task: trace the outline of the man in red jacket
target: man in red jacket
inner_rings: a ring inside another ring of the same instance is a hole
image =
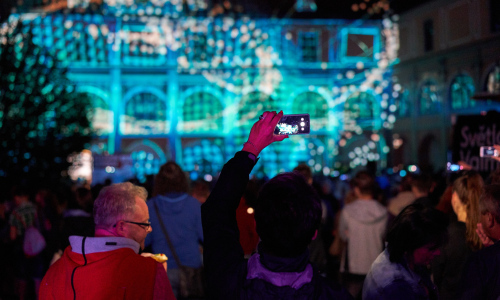
[[[175,299],[172,289],[163,265],[150,258],[139,255],[139,250],[144,248],[144,242],[147,235],[152,229],[149,220],[149,213],[146,203],[147,193],[144,188],[128,183],[120,183],[103,188],[94,204],[95,237],[70,236],[70,245],[66,248],[62,257],[50,267],[42,281],[40,291],[40,299],[171,299]]]

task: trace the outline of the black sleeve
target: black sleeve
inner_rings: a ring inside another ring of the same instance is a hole
[[[237,299],[246,273],[246,264],[243,251],[239,241],[239,232],[236,220],[236,211],[249,179],[249,175],[255,164],[252,153],[240,151],[224,165],[219,178],[213,190],[201,209],[204,240],[204,263],[207,281],[208,298],[213,299]]]
[[[468,300],[471,299],[486,299],[486,295],[484,292],[484,286],[486,271],[483,267],[483,263],[480,255],[476,251],[471,257],[468,261],[464,270],[461,281],[460,290],[458,294],[458,299]]]

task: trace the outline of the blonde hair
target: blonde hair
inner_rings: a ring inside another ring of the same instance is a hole
[[[462,176],[455,180],[453,184],[453,192],[456,192],[461,203],[465,206],[467,214],[466,223],[466,242],[472,249],[477,250],[483,247],[480,239],[476,232],[477,224],[480,220],[479,199],[483,190],[484,183],[482,177],[477,173],[473,172]]]

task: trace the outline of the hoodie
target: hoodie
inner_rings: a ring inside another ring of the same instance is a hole
[[[65,250],[63,256],[50,267],[43,279],[40,288],[39,298],[42,300],[47,299],[126,299],[137,300],[142,299],[146,300],[153,299],[175,299],[174,295],[163,266],[152,259],[138,255],[140,245],[133,240],[121,237],[88,237],[70,236],[70,245]]]
[[[341,239],[347,242],[347,244],[342,255],[342,259],[341,272],[347,272],[353,274],[366,275],[370,269],[371,265],[383,249],[383,240],[387,224],[388,214],[387,209],[375,200],[357,200],[346,205],[341,213],[339,224],[339,232]]]
[[[202,260],[199,246],[203,241],[203,232],[201,220],[201,205],[196,199],[185,193],[169,193],[166,195],[158,195],[150,199],[147,203],[150,215],[150,220],[153,230],[146,238],[145,243],[146,247],[151,246],[154,253],[164,253],[169,257],[173,257],[172,251],[168,245],[156,212],[155,204],[157,206],[166,230],[182,265],[194,268],[198,268],[202,266]],[[179,268],[175,259],[169,260],[168,268],[171,270]]]

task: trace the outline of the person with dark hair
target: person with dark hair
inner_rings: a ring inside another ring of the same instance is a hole
[[[454,300],[460,284],[460,279],[467,260],[473,251],[479,250],[482,246],[480,239],[476,232],[477,224],[480,218],[479,207],[479,199],[483,189],[483,180],[479,173],[471,171],[467,171],[469,172],[455,180],[452,186],[452,197],[451,204],[456,217],[456,221],[450,223],[448,227],[448,243],[442,247],[440,256],[433,261],[432,266],[433,279],[439,290],[441,299],[447,299]]]
[[[93,214],[95,225],[95,237],[75,236],[70,236],[70,245],[66,248],[62,257],[51,266],[42,281],[40,291],[40,299],[128,299],[132,300],[145,299],[175,299],[165,271],[166,263],[161,264],[153,259],[137,254],[143,249],[146,236],[153,230],[149,221],[149,212],[146,204],[147,192],[144,188],[128,182],[111,185],[103,188],[94,203]]]
[[[375,200],[375,196],[377,185],[374,176],[365,171],[359,171],[351,181],[351,187],[356,200],[350,203],[346,204],[340,215],[338,232],[340,237],[347,245],[343,249],[340,269],[342,277],[342,282],[353,296],[358,299],[360,298],[364,279],[369,270],[371,265],[383,248],[383,240],[387,225],[388,217],[388,213],[385,207]]]
[[[412,176],[409,175],[402,178],[399,186],[397,195],[389,200],[387,208],[391,215],[392,219],[400,213],[403,209],[405,207],[414,202],[415,198],[416,200],[414,193],[410,190],[412,190],[411,183]]]
[[[468,261],[464,271],[460,287],[459,299],[479,299],[484,300],[495,299],[499,299],[500,295],[500,243],[498,242],[500,239],[500,184],[486,185],[479,200],[480,220],[477,231],[485,247],[473,254]]]
[[[301,163],[294,168],[293,171],[298,173],[302,175],[305,179],[308,184],[311,185],[313,184],[313,176],[311,168],[307,165],[303,163]]]
[[[261,239],[257,252],[246,261],[239,240],[239,233],[236,221],[236,210],[249,179],[249,175],[258,160],[259,153],[271,143],[285,139],[288,135],[273,135],[274,129],[284,113],[265,112],[252,127],[249,137],[242,150],[224,165],[217,183],[208,199],[202,206],[202,218],[205,241],[204,248],[204,261],[207,279],[208,299],[350,299],[349,294],[338,285],[322,277],[309,262],[308,245],[315,236],[320,223],[321,213],[320,200],[311,186],[297,173],[286,173],[280,174],[270,180],[262,187],[255,204],[255,216],[257,232]]]
[[[62,215],[62,220],[60,244],[62,251],[69,245],[69,237],[73,235],[82,236],[94,236],[94,221],[92,215],[93,203],[92,194],[90,190],[84,187],[79,187],[73,193],[72,191],[67,200],[67,205]]]
[[[208,197],[210,193],[210,183],[203,179],[199,179],[193,182],[192,181],[190,195],[199,201],[201,204],[205,202]]]
[[[391,225],[386,237],[387,247],[375,260],[365,280],[363,288],[363,300],[421,299],[438,300],[437,289],[431,281],[430,274],[427,267],[435,256],[439,255],[439,248],[446,240],[447,218],[442,212],[424,205],[415,203],[408,206],[396,217]]]
[[[411,183],[411,190],[415,196],[414,203],[421,203],[430,207],[434,207],[436,203],[433,203],[433,200],[429,196],[433,188],[433,184],[432,180],[430,176],[426,174],[419,174],[413,176]]]
[[[153,196],[147,203],[150,212],[150,218],[152,226],[157,229],[150,234],[146,239],[145,246],[151,246],[154,253],[163,253],[170,258],[174,258],[174,251],[182,265],[193,268],[200,268],[202,265],[200,246],[203,241],[203,233],[201,219],[200,202],[188,194],[189,185],[187,176],[177,163],[170,161],[161,166],[159,171],[155,178],[153,189]],[[170,259],[167,272],[176,298],[180,293],[180,267],[175,259]],[[172,244],[174,249],[170,248],[162,227],[164,227]]]

